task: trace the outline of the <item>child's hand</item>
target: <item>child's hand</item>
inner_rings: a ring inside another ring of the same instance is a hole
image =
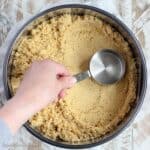
[[[0,110],[0,117],[4,119],[4,120],[8,125],[11,129],[12,132],[15,133],[19,127],[33,115],[44,107],[51,103],[55,100],[55,101],[59,99],[65,95],[65,89],[70,88],[76,81],[68,72],[64,66],[53,61],[48,60],[44,60],[42,61],[38,61],[33,63],[29,69],[26,72],[24,76],[20,86],[17,91],[15,96]]]
[[[19,88],[16,93],[15,97],[18,99],[22,99],[27,106],[31,105],[35,111],[39,111],[39,110],[55,100],[57,100],[64,96],[64,90],[71,87],[75,83],[75,79],[72,77],[64,66],[53,61],[47,60],[42,60],[44,61],[34,62],[25,74],[22,82]]]

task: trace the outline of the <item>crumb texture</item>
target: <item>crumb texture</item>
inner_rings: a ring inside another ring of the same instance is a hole
[[[84,141],[105,135],[108,132],[112,131],[123,118],[130,109],[130,104],[136,99],[136,69],[134,60],[132,54],[132,50],[120,34],[108,24],[97,18],[92,16],[85,16],[67,15],[56,17],[51,19],[47,19],[29,31],[29,33],[20,37],[17,46],[13,49],[16,51],[12,61],[11,82],[14,93],[19,85],[25,71],[34,60],[51,59],[63,64],[67,67],[72,74],[75,74],[87,70],[89,61],[92,55],[98,50],[106,48],[114,49],[115,50],[122,55],[126,62],[126,72],[124,78],[117,83],[110,85],[99,85],[91,79],[85,80],[77,84],[69,90],[66,97],[58,102],[45,108],[32,117],[29,121],[32,127],[33,127],[46,136],[52,139],[60,139],[71,142],[80,141]]]

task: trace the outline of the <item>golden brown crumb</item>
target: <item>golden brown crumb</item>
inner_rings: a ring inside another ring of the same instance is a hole
[[[117,83],[112,85],[98,85],[95,81],[88,79],[76,84],[73,88],[68,91],[68,95],[66,97],[55,104],[49,106],[32,117],[29,121],[33,127],[49,138],[56,139],[58,138],[63,140],[72,142],[77,141],[84,141],[104,135],[115,128],[118,122],[123,119],[125,115],[130,109],[130,103],[134,101],[136,96],[136,70],[135,63],[132,57],[132,51],[129,47],[128,44],[119,33],[114,30],[110,25],[92,16],[83,16],[85,17],[67,15],[63,15],[56,18],[52,18],[51,20],[44,21],[35,28],[31,30],[30,35],[22,36],[19,40],[15,55],[13,61],[13,66],[11,79],[11,83],[14,91],[18,88],[21,78],[25,71],[34,60],[41,60],[47,58],[54,60],[65,65],[73,75],[87,69],[89,60],[94,53],[98,50],[105,48],[113,49],[120,53],[124,58],[126,62],[126,73],[123,79]]]

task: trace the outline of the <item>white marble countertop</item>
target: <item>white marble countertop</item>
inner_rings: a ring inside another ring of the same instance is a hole
[[[50,6],[54,4],[72,3],[84,3],[95,6],[108,11],[119,17],[122,21],[126,23],[129,28],[134,32],[137,38],[140,42],[144,52],[146,58],[148,71],[148,76],[150,75],[150,0],[101,0],[45,0],[0,0],[0,47],[1,45],[0,54],[0,75],[1,75],[2,62],[4,55],[5,50],[2,46],[5,42],[5,40],[10,29],[20,21],[29,17],[38,12],[45,7]],[[94,150],[149,150],[150,148],[150,91],[150,81],[148,77],[148,86],[146,95],[144,103],[139,113],[134,121],[131,126],[127,128],[124,132],[117,137],[111,141],[102,145],[91,149]],[[34,137],[27,131],[22,127],[15,137],[10,141],[4,143],[6,148],[12,150],[48,150],[61,149],[44,143]],[[2,80],[0,76],[0,91],[2,92],[3,87],[2,86]],[[3,98],[1,95],[0,99],[2,100]]]

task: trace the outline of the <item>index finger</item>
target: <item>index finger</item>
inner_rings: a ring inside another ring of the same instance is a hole
[[[47,59],[43,60],[40,62],[43,63],[47,65],[48,63],[51,67],[53,65],[54,68],[55,66],[56,74],[59,76],[66,76],[70,75],[70,74],[66,67],[63,65],[59,63],[58,63],[55,61]]]
[[[55,63],[55,68],[56,66],[55,70],[56,68],[56,73],[61,76],[69,76],[70,74],[67,68],[63,65],[56,62],[52,62]]]

